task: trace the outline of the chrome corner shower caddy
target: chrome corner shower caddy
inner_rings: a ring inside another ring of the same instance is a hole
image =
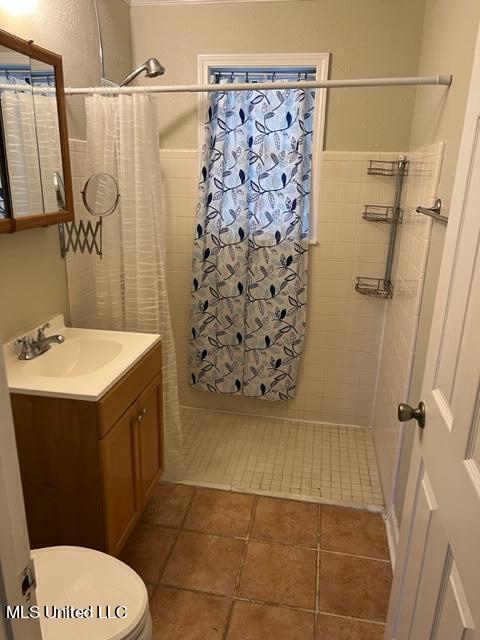
[[[400,156],[398,160],[392,161],[370,161],[367,173],[374,176],[391,177],[395,179],[395,191],[393,205],[387,205],[366,204],[364,208],[363,217],[366,221],[381,223],[389,223],[391,227],[389,242],[386,261],[385,273],[383,278],[357,277],[355,288],[360,294],[383,299],[390,299],[393,295],[393,289],[391,278],[395,248],[398,225],[402,223],[403,213],[401,206],[402,191],[404,179],[408,171],[408,162],[404,156]]]

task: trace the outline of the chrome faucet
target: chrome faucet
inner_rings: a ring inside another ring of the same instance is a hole
[[[21,360],[31,360],[36,358],[50,349],[52,343],[62,344],[65,340],[64,336],[58,334],[49,336],[45,336],[45,329],[49,328],[51,324],[47,323],[38,329],[36,339],[26,336],[16,340],[15,344],[22,346],[18,358]]]

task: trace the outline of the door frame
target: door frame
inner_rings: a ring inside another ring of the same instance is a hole
[[[0,627],[0,640],[41,640],[40,622],[36,619],[16,619],[6,620],[4,616],[5,605],[21,605],[25,608],[36,603],[35,587],[29,589],[24,596],[22,589],[22,574],[29,565],[31,558],[16,442],[3,354],[0,348],[0,511],[2,522],[0,529],[0,604],[1,608]]]

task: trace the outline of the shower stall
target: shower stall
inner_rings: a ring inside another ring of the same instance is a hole
[[[188,351],[193,332],[190,317],[193,289],[195,306],[207,311],[204,297],[195,301],[197,273],[192,274],[193,245],[205,235],[197,217],[199,156],[195,149],[159,149],[162,230],[159,255],[164,268],[165,282],[161,297],[168,297],[174,339],[172,357],[176,361],[175,390],[178,395],[181,422],[177,435],[183,448],[182,470],[167,477],[181,482],[383,510],[394,501],[396,469],[403,434],[393,413],[398,400],[407,398],[432,220],[416,212],[418,205],[428,205],[435,200],[442,155],[442,146],[392,151],[325,150],[313,169],[319,192],[316,239],[310,238],[306,267],[308,294],[303,350],[299,363],[294,392],[271,399],[259,383],[260,394],[220,393],[193,387]],[[252,84],[241,82],[235,85],[155,85],[151,87],[102,87],[93,92],[107,95],[105,109],[125,97],[122,93],[203,92],[252,92]],[[95,296],[88,314],[79,302],[74,278],[76,256],[67,256],[67,268],[72,270],[70,292],[73,324],[96,324]],[[294,89],[384,84],[388,81],[371,79],[362,81],[299,80]],[[72,146],[79,179],[86,170],[87,148],[79,142]],[[445,77],[389,80],[392,84],[446,84]],[[240,271],[233,255],[229,273],[235,281],[236,295],[244,293],[237,282]],[[151,132],[131,130],[132,143],[138,134],[156,140],[154,120],[150,120]],[[209,283],[209,293],[216,309],[222,293]],[[206,339],[218,350],[219,342],[213,331],[206,330]],[[149,73],[148,63],[133,71],[122,84],[144,71]],[[236,168],[240,185],[247,181],[247,170]],[[211,260],[211,249],[201,246],[201,260]],[[245,124],[247,110],[238,107],[239,124]],[[159,62],[150,60],[153,76],[161,73]],[[240,243],[245,239],[246,228],[234,229]],[[67,94],[86,94],[92,90],[66,89]],[[209,206],[214,194],[207,189],[203,196]],[[279,172],[280,185],[287,186],[288,176]],[[237,345],[243,342],[243,332],[236,330]],[[268,285],[273,299],[277,291],[273,281]],[[200,184],[205,183],[207,170],[200,170]],[[284,236],[280,230],[273,244],[279,245]],[[267,82],[262,88],[278,89],[278,84]],[[289,110],[285,126],[294,121]],[[96,286],[93,266],[91,280],[93,290]],[[213,179],[228,181],[228,174]],[[115,234],[105,244],[115,242]],[[275,165],[274,151],[269,156]],[[279,357],[271,366],[275,370]]]

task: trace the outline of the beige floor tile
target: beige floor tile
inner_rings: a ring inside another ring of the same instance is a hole
[[[384,625],[343,618],[327,615],[319,615],[317,640],[383,640],[385,628]]]
[[[232,594],[234,589],[238,571],[243,554],[245,543],[240,540],[192,532],[182,532],[169,559],[161,580],[161,584],[183,588],[226,594]]]
[[[259,542],[249,542],[245,562],[243,567],[238,591],[241,596],[269,602],[310,609],[315,609],[316,562],[316,552],[310,550],[276,544]]]
[[[316,548],[317,538],[318,505],[310,503],[288,500],[260,497],[257,504],[251,536],[254,539],[284,543],[285,544],[305,546]]]
[[[153,584],[157,583],[176,538],[177,534],[177,530],[162,527],[145,523],[138,523],[129,538],[119,558],[132,567],[146,583]]]
[[[227,635],[227,640],[265,640],[270,638],[277,640],[309,640],[313,639],[314,621],[314,614],[290,609],[282,607],[237,601],[234,605],[232,616]]]
[[[388,545],[384,520],[380,514],[364,511],[331,506],[323,506],[322,511],[320,543],[322,549],[326,550],[365,556],[382,559],[389,559]]]
[[[386,618],[391,584],[391,568],[388,562],[380,561],[333,553],[321,552],[320,556],[319,611],[370,620],[383,622]]]
[[[185,529],[195,530],[200,532],[231,536],[247,536],[254,500],[253,496],[225,491],[202,489],[197,489],[190,508],[184,525]]]
[[[152,497],[143,513],[142,520],[151,524],[175,527],[181,526],[189,505],[192,495],[194,491],[194,487],[179,484],[159,483],[155,488]]]
[[[153,625],[153,640],[219,640],[223,638],[231,605],[230,599],[224,597],[186,591],[160,586],[155,591],[150,606]]]

